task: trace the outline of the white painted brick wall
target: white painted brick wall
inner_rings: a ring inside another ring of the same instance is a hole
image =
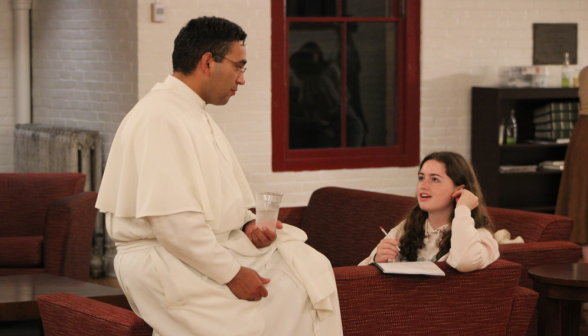
[[[532,65],[532,23],[576,22],[579,26],[579,65],[588,65],[588,46],[582,42],[588,39],[588,0],[422,0],[421,96],[421,157],[435,150],[453,150],[470,158],[470,88],[474,85],[494,85],[498,83],[497,70],[499,66]],[[271,168],[271,77],[270,60],[271,35],[270,0],[161,0],[166,6],[166,23],[150,23],[150,0],[139,0],[138,6],[139,46],[139,98],[147,93],[154,84],[171,72],[171,57],[173,41],[179,30],[189,19],[205,15],[222,16],[241,25],[248,34],[247,50],[248,56],[246,83],[226,106],[207,108],[228,137],[238,157],[253,190],[265,190],[285,193],[283,204],[288,205],[305,205],[313,191],[324,186],[340,186],[413,196],[416,183],[416,168],[392,168],[272,173]],[[549,69],[558,82],[558,67]]]
[[[100,1],[82,0],[34,0],[32,13],[33,85],[33,122],[38,123],[88,129],[100,131],[103,142],[104,160],[107,155],[116,131],[122,119],[137,101],[137,7],[135,1],[119,0]]]
[[[0,0],[0,172],[14,172],[14,166],[13,143],[14,125],[13,96],[13,51],[12,28],[12,12],[10,4],[10,0]]]
[[[578,23],[578,65],[583,66],[588,65],[588,45],[582,42],[588,38],[588,0],[514,0],[477,1],[459,0],[423,0],[422,21],[421,80],[421,156],[435,150],[454,150],[470,158],[470,122],[471,86],[498,85],[498,68],[502,66],[532,65],[532,23]],[[560,79],[560,67],[549,67],[551,77],[549,83],[556,84]]]

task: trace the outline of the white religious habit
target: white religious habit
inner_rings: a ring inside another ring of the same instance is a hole
[[[106,214],[106,225],[108,233],[116,243],[115,272],[134,312],[154,328],[154,335],[329,335],[342,335],[340,311],[333,271],[329,261],[321,254],[304,243],[307,235],[298,228],[285,224],[276,241],[266,248],[257,249],[240,228],[256,216],[248,210],[254,206],[252,194],[241,168],[225,136],[204,109],[206,104],[195,92],[175,77],[169,75],[164,83],[157,84],[125,117],[117,132],[110,152],[96,206]],[[251,268],[272,281],[266,285],[269,295],[258,302],[237,299],[226,284],[237,274],[241,266]]]

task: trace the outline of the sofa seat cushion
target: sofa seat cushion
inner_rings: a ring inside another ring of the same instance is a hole
[[[41,267],[43,260],[43,236],[29,236],[25,237],[0,237],[0,267],[26,268],[37,267]]]

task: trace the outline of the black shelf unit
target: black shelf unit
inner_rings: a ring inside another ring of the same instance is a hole
[[[537,108],[555,101],[579,101],[577,88],[506,88],[472,87],[471,146],[471,160],[478,177],[488,205],[498,207],[550,213],[554,212],[562,172],[552,171],[542,171],[526,173],[499,173],[499,165],[526,165],[537,164],[546,160],[564,160],[567,144],[549,143],[545,144],[529,143],[534,137],[533,111]],[[498,145],[498,131],[501,121],[509,116],[511,109],[515,109],[518,128],[518,142],[514,145]]]

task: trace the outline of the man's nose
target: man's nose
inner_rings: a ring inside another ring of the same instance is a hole
[[[237,78],[237,81],[236,81],[239,85],[243,85],[245,84],[245,80],[243,72],[242,74],[241,72]]]

